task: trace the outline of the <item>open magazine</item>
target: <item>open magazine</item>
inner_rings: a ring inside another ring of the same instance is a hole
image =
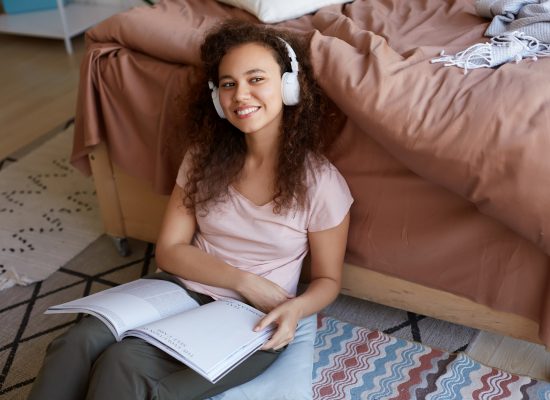
[[[182,362],[213,383],[215,383],[257,350],[269,339],[274,328],[271,326],[259,332],[254,332],[253,328],[265,314],[247,304],[234,300],[219,300],[200,306],[179,285],[168,281],[152,279],[141,279],[82,298],[48,308],[46,313],[87,313],[95,316],[107,325],[118,341],[128,336],[138,337],[157,347]]]

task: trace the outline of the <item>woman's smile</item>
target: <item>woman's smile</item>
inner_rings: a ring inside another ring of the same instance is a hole
[[[243,119],[252,117],[260,108],[261,107],[253,106],[248,106],[244,107],[240,107],[234,112],[237,114],[238,118]]]

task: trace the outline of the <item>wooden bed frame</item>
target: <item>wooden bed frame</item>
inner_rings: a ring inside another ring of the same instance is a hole
[[[447,292],[430,288],[349,264],[344,264],[342,293],[348,295],[393,307],[471,327],[521,339],[536,343],[541,343],[538,334],[539,326],[537,322],[515,314],[496,311],[486,306]],[[101,212],[102,219],[106,233],[114,238],[121,253],[125,253],[125,238],[133,238],[153,243],[156,241],[168,197],[154,193],[150,185],[126,174],[111,161],[106,143],[101,143],[94,147],[89,157]]]

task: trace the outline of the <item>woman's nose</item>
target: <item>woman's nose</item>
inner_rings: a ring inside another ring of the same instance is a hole
[[[238,84],[236,87],[234,94],[234,100],[236,101],[240,101],[245,100],[250,98],[250,89],[248,85],[244,84]]]

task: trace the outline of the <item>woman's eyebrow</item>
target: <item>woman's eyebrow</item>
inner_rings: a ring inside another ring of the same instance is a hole
[[[266,73],[266,71],[259,68],[253,68],[255,69],[248,70],[245,74],[245,75],[249,75],[259,73]]]
[[[251,69],[245,72],[244,75],[252,75],[258,73],[266,73],[266,71],[262,69],[258,68],[253,68],[255,69]],[[219,77],[219,80],[228,79],[232,79],[232,76],[230,75],[224,75]]]

